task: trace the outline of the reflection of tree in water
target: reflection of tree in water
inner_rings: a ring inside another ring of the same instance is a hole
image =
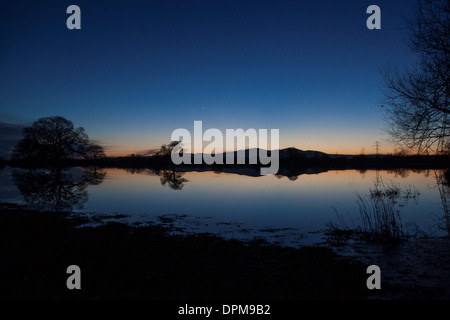
[[[287,175],[281,174],[277,174],[274,176],[278,179],[281,179],[285,177],[286,177],[291,181],[296,181],[299,177],[299,175]]]
[[[153,172],[159,176],[160,176],[160,181],[163,186],[168,185],[171,189],[176,190],[181,190],[184,186],[184,184],[189,181],[188,180],[182,177],[186,174],[183,172],[178,172],[174,170],[153,170]]]
[[[106,171],[103,170],[98,168],[87,168],[85,169],[84,170],[84,179],[87,183],[89,185],[100,185],[103,181],[106,175]]]
[[[357,169],[357,170],[362,177],[362,179],[365,179],[365,176],[367,172],[367,169],[365,168],[359,168],[361,169]]]
[[[405,178],[409,177],[410,173],[413,173],[422,174],[426,177],[428,177],[430,172],[430,170],[428,169],[423,169],[405,168],[393,168],[386,171],[390,174],[394,174],[395,179],[396,178],[398,177]]]
[[[26,203],[31,207],[39,210],[60,211],[70,211],[74,209],[83,209],[84,204],[88,198],[88,194],[86,189],[88,185],[96,185],[101,184],[106,174],[105,171],[97,169],[87,169],[80,171],[56,169],[48,170],[25,170],[17,169],[12,171],[12,177],[14,182],[23,196]]]
[[[130,174],[139,174],[144,172],[148,170],[149,169],[143,168],[124,168],[125,171]]]

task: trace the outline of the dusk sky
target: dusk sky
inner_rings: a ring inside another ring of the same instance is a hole
[[[403,66],[414,58],[408,49],[405,22],[415,4],[415,0],[277,1],[218,0],[101,1],[3,1],[0,8],[1,39],[0,46],[0,122],[27,125],[41,117],[60,115],[85,128],[90,138],[105,146],[108,156],[143,152],[169,142],[172,131],[178,128],[193,130],[194,120],[202,120],[204,128],[280,129],[280,148],[291,147],[323,151],[329,153],[359,153],[364,147],[366,153],[374,152],[373,143],[378,140],[383,145],[382,152],[393,151],[383,130],[382,91],[383,83],[379,71],[388,64]],[[81,8],[81,30],[68,30],[66,26],[66,8],[73,3]],[[366,8],[373,3],[381,8],[381,30],[368,30]]]

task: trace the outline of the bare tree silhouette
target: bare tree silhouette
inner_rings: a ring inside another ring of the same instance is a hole
[[[106,157],[106,155],[103,147],[97,144],[90,144],[86,146],[84,157],[88,159],[91,159],[95,160]]]
[[[415,13],[414,20],[409,22],[411,31],[410,44],[412,51],[418,54],[418,61],[414,68],[400,72],[397,67],[388,66],[383,73],[385,85],[385,101],[389,126],[388,130],[394,141],[403,148],[420,153],[426,153],[433,152],[446,153],[450,152],[450,112],[449,101],[450,83],[449,78],[450,22],[449,18],[450,10],[450,2],[446,0],[419,0]]]
[[[156,155],[161,156],[170,156],[174,147],[178,145],[181,142],[177,141],[173,141],[166,145],[167,144],[162,145],[160,149],[156,154]]]
[[[17,159],[40,160],[51,160],[55,163],[59,163],[64,159],[73,157],[84,156],[88,154],[99,156],[104,155],[103,148],[89,143],[88,136],[82,127],[75,128],[72,122],[62,117],[50,117],[42,118],[34,122],[32,126],[23,129],[23,139],[17,145],[14,150],[13,157]]]

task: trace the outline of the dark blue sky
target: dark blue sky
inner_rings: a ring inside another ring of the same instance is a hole
[[[0,115],[3,122],[28,124],[42,116],[61,115],[84,127],[92,138],[108,146],[110,154],[138,152],[167,143],[173,130],[182,127],[192,130],[193,120],[202,120],[204,128],[280,128],[281,147],[294,146],[303,149],[314,149],[332,153],[358,152],[363,148],[371,153],[374,140],[384,141],[382,110],[380,106],[382,83],[379,70],[389,63],[402,65],[413,59],[407,48],[407,32],[404,19],[410,16],[415,0],[277,1],[186,0],[134,1],[60,1],[3,1],[0,9],[1,29],[0,60]],[[366,29],[366,8],[372,3],[381,7],[382,30]],[[66,25],[66,9],[71,3],[81,7],[81,30],[67,30]]]

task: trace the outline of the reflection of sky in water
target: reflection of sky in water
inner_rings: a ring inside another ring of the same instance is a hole
[[[301,175],[294,181],[273,176],[253,177],[234,174],[207,172],[188,172],[182,177],[188,180],[182,190],[173,190],[167,186],[162,186],[160,182],[161,177],[148,170],[138,173],[132,174],[120,169],[104,169],[108,172],[102,184],[87,186],[89,197],[82,211],[106,214],[119,213],[130,215],[129,221],[155,220],[157,216],[169,215],[173,223],[182,225],[192,231],[225,232],[221,235],[243,238],[257,234],[276,236],[280,234],[294,242],[300,239],[300,233],[308,238],[301,243],[313,242],[318,236],[310,233],[324,228],[330,220],[337,221],[334,208],[344,217],[349,225],[359,222],[359,213],[356,201],[356,193],[365,194],[372,188],[376,175],[376,171],[368,171],[363,175],[356,170],[338,171],[331,171],[319,174]],[[442,213],[441,203],[432,171],[428,177],[421,173],[409,172],[405,178],[386,171],[380,171],[379,175],[386,186],[395,183],[403,188],[414,187],[420,194],[418,204],[411,201],[401,208],[403,223],[410,226],[417,224],[428,233],[436,231],[436,220]],[[1,201],[20,201],[20,192],[13,190],[13,186],[8,174],[8,170],[2,170],[0,177],[2,194]],[[270,232],[269,228],[288,228],[283,231]],[[186,217],[173,219],[173,215],[186,215]],[[264,228],[266,232],[256,232]]]

